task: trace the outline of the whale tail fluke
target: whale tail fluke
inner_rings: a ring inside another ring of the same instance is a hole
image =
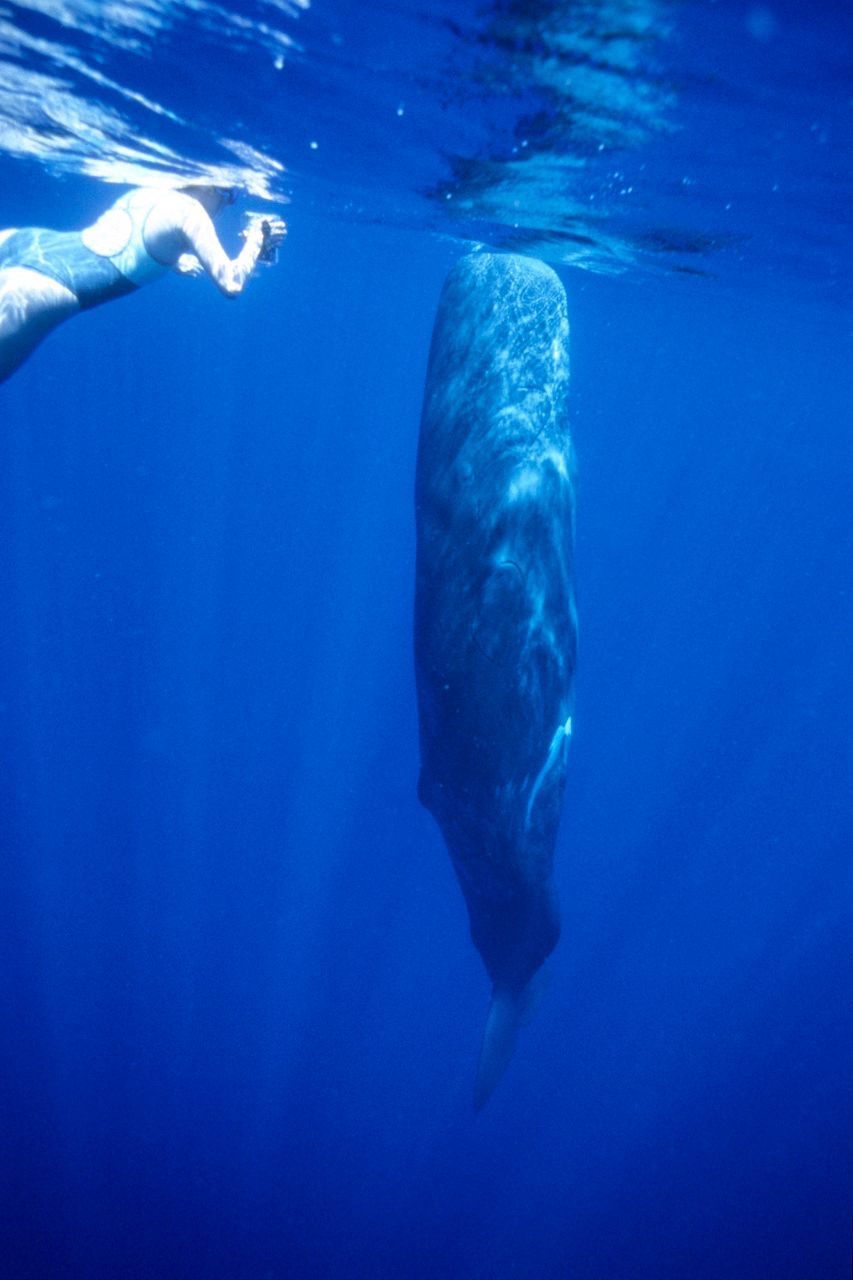
[[[546,984],[545,974],[540,973],[519,991],[494,988],[486,1024],[474,1092],[474,1104],[476,1112],[482,1110],[502,1077],[515,1051],[519,1029],[530,1021],[538,1005]]]

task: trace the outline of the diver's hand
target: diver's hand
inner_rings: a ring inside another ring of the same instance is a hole
[[[240,234],[248,244],[254,245],[257,251],[257,261],[271,263],[276,261],[276,253],[287,234],[287,226],[283,219],[276,216],[250,212],[247,216],[247,225]]]
[[[283,219],[277,217],[273,217],[264,220],[264,231],[265,235],[263,247],[264,252],[277,249],[283,242],[287,234],[287,225]]]
[[[193,253],[184,253],[179,256],[174,265],[175,272],[181,275],[196,277],[204,274],[204,269],[198,258]]]

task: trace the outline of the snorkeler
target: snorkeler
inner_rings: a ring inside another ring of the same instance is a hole
[[[228,259],[211,220],[237,197],[234,189],[198,184],[175,189],[135,188],[121,197],[93,224],[81,232],[60,232],[39,228],[0,230],[0,384],[19,368],[46,335],[70,316],[131,292],[173,270],[182,275],[207,274],[224,295],[232,298],[241,292],[259,262],[274,262],[286,234],[286,224],[278,217],[252,214],[243,233],[244,245],[236,258]]]

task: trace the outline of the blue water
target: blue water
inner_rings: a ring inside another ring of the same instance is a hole
[[[146,131],[192,168],[216,163],[220,137],[244,136],[284,169],[249,164],[259,192],[290,200],[282,261],[229,304],[204,281],[167,280],[62,327],[0,391],[0,1271],[4,1280],[150,1279],[805,1280],[847,1276],[850,1256],[851,454],[850,83],[840,68],[852,33],[848,6],[628,5],[667,26],[634,48],[625,84],[655,92],[655,127],[636,131],[636,107],[595,82],[619,139],[567,140],[572,105],[558,105],[538,147],[573,179],[572,201],[609,198],[607,219],[574,214],[568,242],[552,182],[534,170],[515,218],[506,169],[534,98],[523,13],[546,29],[551,5],[501,8],[519,27],[513,44],[428,23],[418,36],[416,6],[292,5],[171,6],[152,2],[138,11],[171,22],[141,54],[68,27],[67,48],[189,123],[183,131],[152,113]],[[546,995],[489,1107],[475,1118],[470,1098],[489,990],[439,832],[416,798],[418,751],[411,646],[414,458],[429,337],[443,277],[470,240],[518,245],[523,220],[566,283],[572,328],[572,432],[579,461],[578,578],[581,648],[571,769],[556,868],[565,924]],[[43,106],[1,133],[2,224],[83,225],[113,197],[85,159],[121,150],[62,115],[78,150],[31,146],[51,113]],[[241,49],[217,23],[225,13],[275,25],[302,46],[279,70],[263,40]],[[519,69],[511,97],[472,77],[472,49]],[[57,39],[48,5],[10,5],[19,30]],[[590,6],[562,5],[563,30],[588,26]],[[646,175],[622,221],[616,206],[632,175]],[[236,246],[240,207],[223,217],[222,239]],[[406,144],[396,142],[415,100],[424,108]],[[447,193],[471,206],[449,217]],[[256,106],[250,76],[268,77]],[[42,66],[20,46],[16,66]]]

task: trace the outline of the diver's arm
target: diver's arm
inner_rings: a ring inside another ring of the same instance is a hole
[[[265,242],[263,229],[259,226],[250,226],[247,230],[243,247],[235,259],[229,259],[218,238],[210,217],[197,201],[187,201],[191,207],[187,209],[182,220],[181,227],[191,252],[195,255],[206,273],[225,296],[234,297],[241,292],[255,268]]]

